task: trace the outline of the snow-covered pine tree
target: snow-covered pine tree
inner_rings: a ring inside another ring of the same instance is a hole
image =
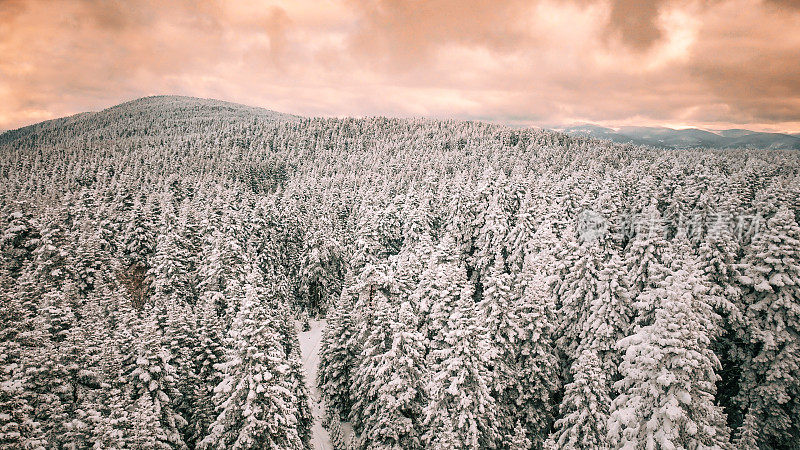
[[[507,237],[508,247],[511,251],[507,259],[511,271],[517,273],[522,270],[526,255],[533,253],[535,252],[531,247],[534,242],[534,237],[536,230],[540,212],[539,204],[533,196],[530,190],[527,190],[514,219],[514,226],[510,229]]]
[[[618,341],[629,334],[633,312],[632,304],[627,283],[627,276],[620,257],[614,250],[608,250],[608,254],[599,275],[597,290],[589,307],[588,317],[584,323],[581,335],[581,348],[594,350],[600,359],[611,393],[613,384],[618,378],[618,368],[622,355],[618,353],[615,347]]]
[[[477,221],[481,226],[475,230],[475,250],[469,262],[480,277],[480,283],[485,283],[493,266],[497,263],[498,259],[505,265],[505,259],[511,252],[505,247],[509,231],[509,218],[503,207],[500,192],[489,193],[488,205],[486,209],[479,212],[479,217]]]
[[[97,282],[102,282],[102,278],[107,278],[110,274],[108,270],[110,267],[111,255],[104,246],[106,244],[97,230],[92,228],[93,224],[89,222],[85,222],[78,233],[75,244],[75,257],[73,260],[73,276],[81,295],[86,295],[93,290]]]
[[[147,395],[142,395],[135,402],[135,407],[130,414],[130,425],[126,429],[128,434],[124,440],[125,447],[131,448],[151,450],[171,450],[176,448],[169,444],[170,438],[160,425],[158,418],[159,412],[151,397]]]
[[[355,401],[351,413],[354,427],[362,437],[367,448],[398,448],[415,449],[422,448],[420,429],[421,414],[425,401],[424,337],[416,329],[417,320],[409,303],[403,302],[397,314],[393,313],[393,305],[383,301],[378,303],[373,330],[365,345],[365,356],[354,376],[353,390]]]
[[[271,318],[270,325],[278,334],[286,356],[289,369],[286,376],[288,381],[292,386],[291,390],[293,394],[296,413],[298,435],[305,446],[308,447],[310,441],[313,418],[309,403],[310,396],[306,382],[306,374],[304,368],[296,326],[289,308],[290,302],[286,297],[280,297],[267,304],[271,311]]]
[[[146,268],[149,267],[149,259],[154,252],[156,247],[156,219],[153,215],[150,206],[144,197],[135,201],[125,226],[124,233],[120,236],[122,240],[119,245],[122,251],[126,266],[140,265]]]
[[[24,365],[27,379],[26,392],[31,396],[29,402],[33,407],[34,418],[40,425],[48,444],[64,447],[85,445],[87,434],[80,432],[70,432],[73,425],[85,428],[90,425],[82,421],[84,401],[79,375],[82,369],[91,369],[88,356],[91,351],[90,344],[83,339],[82,330],[78,327],[74,302],[78,291],[74,284],[68,279],[63,286],[63,290],[50,290],[42,296],[40,305],[43,311],[30,335],[36,346],[29,349]]]
[[[449,320],[452,326],[444,335],[443,346],[432,351],[431,379],[428,388],[430,401],[423,411],[426,430],[424,437],[425,446],[432,448],[473,449],[495,447],[498,433],[496,421],[496,405],[490,390],[490,377],[487,365],[488,344],[484,337],[485,331],[478,323],[471,289],[462,289],[456,308],[451,312]]]
[[[182,438],[188,446],[193,447],[194,442],[191,424],[194,420],[194,416],[200,409],[203,393],[198,391],[197,387],[202,383],[196,360],[198,348],[201,348],[201,342],[197,333],[198,324],[190,305],[177,300],[165,305],[167,317],[164,339],[164,345],[169,351],[172,356],[170,363],[174,370],[175,388],[179,394],[173,403],[175,412],[187,421],[187,426],[181,427]]]
[[[532,448],[532,442],[527,436],[527,431],[525,427],[519,422],[517,422],[511,442],[509,446],[509,450],[528,450]]]
[[[151,266],[147,274],[151,280],[152,297],[157,301],[165,304],[176,303],[183,303],[192,305],[196,303],[194,280],[194,275],[192,271],[192,256],[190,252],[189,244],[183,237],[179,230],[173,230],[158,236],[155,252],[151,260]]]
[[[434,218],[431,211],[431,193],[428,191],[417,192],[413,190],[406,195],[406,200],[402,211],[403,223],[402,227],[403,247],[409,249],[416,248],[421,250],[419,257],[425,257],[433,248],[432,237],[433,239]]]
[[[403,226],[403,244],[398,255],[392,256],[391,260],[393,268],[392,285],[392,291],[393,297],[406,299],[410,298],[420,281],[421,276],[435,248],[433,241],[433,219],[430,209],[430,200],[426,195],[422,195],[420,200],[415,199],[413,194],[409,194],[406,198],[406,203],[403,213],[404,217]]]
[[[325,222],[316,224],[317,231],[306,236],[306,247],[300,267],[299,301],[313,316],[325,311],[328,305],[341,294],[342,282],[344,276],[345,266],[342,255],[342,251],[337,241],[329,236],[331,225]]]
[[[127,436],[134,434],[128,431],[133,426],[130,422],[130,414],[126,407],[122,406],[128,402],[128,399],[124,399],[120,390],[109,385],[104,387],[104,395],[106,406],[103,416],[99,423],[94,427],[91,439],[92,443],[92,449],[97,450],[109,448],[124,448],[127,446],[133,447],[133,443],[127,442]],[[148,401],[148,397],[141,397],[140,400],[144,401]]]
[[[223,380],[223,374],[220,368],[225,359],[225,350],[223,342],[223,334],[222,321],[217,315],[213,303],[199,305],[203,307],[199,314],[199,328],[197,332],[199,344],[195,350],[194,361],[197,378],[194,390],[195,403],[194,408],[189,418],[189,437],[186,442],[198,443],[206,436],[210,425],[215,419],[214,388]]]
[[[514,307],[521,324],[516,363],[519,370],[517,381],[518,398],[515,403],[517,412],[515,416],[526,431],[526,436],[536,449],[541,448],[552,426],[554,397],[561,384],[558,376],[559,364],[554,345],[551,291],[542,272],[536,271],[532,264],[534,258],[528,257],[522,271],[518,276],[517,290],[521,290]]]
[[[312,428],[314,423],[314,419],[310,405],[311,397],[306,381],[306,372],[303,366],[303,362],[299,350],[288,355],[288,360],[289,370],[287,377],[290,386],[294,397],[294,405],[296,409],[297,429],[297,433],[304,448],[309,448],[312,435]]]
[[[26,357],[30,346],[35,345],[40,338],[39,332],[34,332],[33,328],[40,321],[33,306],[29,302],[28,295],[9,295],[0,313],[0,412],[0,447],[44,450],[47,444],[42,424],[35,419],[35,403],[30,391],[31,375],[27,370]]]
[[[519,311],[515,307],[513,276],[505,272],[502,255],[497,254],[493,265],[485,277],[483,297],[477,306],[483,326],[486,330],[489,346],[488,364],[490,372],[490,388],[497,405],[497,426],[499,434],[498,444],[502,446],[509,445],[514,433],[515,422],[518,418],[518,409],[516,403],[522,393],[519,378],[520,368],[517,364],[523,335],[521,318],[516,315]]]
[[[556,255],[561,246],[561,242],[555,234],[554,225],[549,219],[544,219],[542,223],[538,226],[533,236],[533,240],[528,246],[531,252],[523,256],[522,269],[524,272],[526,263],[535,270],[544,274],[546,281],[551,284],[558,281],[556,274],[558,264]]]
[[[212,228],[203,245],[202,257],[198,270],[198,291],[201,301],[214,303],[218,315],[223,316],[226,323],[230,321],[239,305],[236,300],[244,296],[243,287],[246,282],[246,278],[249,273],[247,255],[237,235],[241,233],[233,219],[229,219],[223,227],[225,231]]]
[[[352,348],[361,348],[370,331],[370,327],[373,321],[372,315],[379,301],[387,300],[392,284],[389,264],[381,262],[376,264],[367,263],[357,275],[354,283],[349,289],[355,296],[354,312],[353,316],[357,332],[352,339]]]
[[[549,439],[556,448],[565,449],[582,449],[586,448],[599,449],[609,448],[606,428],[608,417],[608,409],[611,402],[608,385],[602,362],[594,349],[584,349],[572,365],[572,381],[565,386],[565,391],[560,407],[560,417],[555,423],[554,430]]]
[[[328,428],[332,445],[334,450],[344,450],[346,449],[344,437],[340,419],[337,412],[333,412],[333,416],[329,418],[329,423]]]
[[[5,220],[5,227],[2,231],[2,253],[2,265],[1,269],[5,271],[13,278],[19,276],[23,268],[34,256],[34,251],[39,244],[40,233],[33,222],[34,218],[29,211],[30,207],[24,202],[18,202]]]
[[[745,256],[739,281],[744,289],[743,304],[747,327],[745,331],[746,343],[744,347],[745,357],[741,368],[740,389],[737,399],[745,415],[744,423],[737,433],[742,446],[757,444],[759,448],[791,448],[800,437],[800,328],[800,230],[791,211],[783,207],[769,220],[763,230],[755,236]],[[743,436],[755,437],[749,443]]]
[[[69,220],[69,214],[66,208],[58,208],[53,212],[53,216],[42,228],[39,244],[34,252],[33,273],[36,279],[35,292],[41,293],[60,288],[63,283],[74,280],[73,270],[75,253],[73,244],[66,224]]]
[[[218,415],[209,428],[209,434],[199,443],[198,448],[207,449],[225,448],[238,449],[301,449],[306,448],[299,435],[295,401],[290,381],[287,376],[290,369],[278,334],[269,327],[269,314],[259,302],[253,287],[248,285],[245,289],[246,293],[231,326],[230,333],[229,353],[226,362],[220,365],[224,372],[224,379],[215,389],[215,401]]]
[[[636,233],[626,249],[624,259],[628,271],[630,287],[634,296],[647,288],[656,286],[664,279],[665,273],[663,255],[668,246],[666,239],[667,227],[658,209],[656,200],[652,200],[642,213],[637,219],[635,226]]]
[[[129,380],[130,395],[135,401],[144,396],[150,397],[150,403],[139,403],[144,407],[149,408],[151,404],[156,417],[154,423],[159,427],[151,432],[162,445],[177,449],[187,448],[182,434],[188,422],[177,410],[181,396],[176,386],[176,371],[172,363],[173,357],[165,331],[157,325],[159,309],[148,306],[142,312],[141,324],[137,338],[135,368],[130,375]]]
[[[317,383],[323,394],[325,403],[337,413],[345,417],[349,414],[352,403],[351,389],[352,383],[352,371],[355,370],[357,356],[354,350],[350,347],[352,339],[356,332],[353,322],[352,313],[353,303],[350,295],[346,287],[334,308],[329,311],[327,326],[324,332],[319,353],[320,359],[317,376]]]
[[[620,394],[612,401],[608,428],[609,444],[614,448],[636,448],[643,447],[666,448],[727,448],[729,436],[724,413],[714,400],[719,362],[711,350],[711,342],[708,334],[710,317],[714,314],[704,297],[703,285],[690,255],[676,260],[673,273],[667,277],[661,287],[649,289],[654,307],[652,323],[637,325],[632,335],[620,340],[618,347],[625,355],[619,370],[623,378],[614,385]]]
[[[447,233],[438,244],[425,270],[421,276],[419,284],[412,297],[414,303],[419,308],[420,330],[426,338],[426,347],[428,351],[429,365],[439,361],[433,352],[446,346],[445,342],[446,336],[452,326],[450,318],[468,285],[466,269],[458,261],[455,245],[452,235]]]
[[[741,409],[736,405],[733,399],[739,392],[739,378],[744,357],[740,344],[745,329],[743,315],[741,288],[736,281],[737,276],[736,263],[739,259],[740,247],[733,234],[734,222],[727,201],[715,208],[711,206],[703,207],[710,210],[703,226],[705,230],[697,246],[698,266],[708,286],[708,298],[718,318],[712,338],[712,348],[720,360],[721,367],[717,372],[721,379],[717,383],[717,403],[724,407],[728,417],[728,424],[735,428],[742,423]]]
[[[386,245],[387,237],[381,234],[388,229],[381,226],[377,205],[368,204],[361,207],[361,211],[355,233],[354,251],[350,263],[350,268],[353,274],[359,274],[367,264],[376,264],[389,253]]]
[[[370,308],[372,312],[369,322],[363,325],[369,330],[365,333],[365,338],[361,346],[362,354],[358,364],[353,368],[351,392],[353,403],[348,417],[355,430],[360,431],[364,428],[364,423],[369,414],[377,416],[374,411],[368,411],[377,400],[378,394],[376,387],[381,386],[372,384],[381,370],[385,370],[388,368],[378,365],[384,362],[380,358],[389,350],[392,340],[391,326],[393,318],[387,299],[379,298]]]
[[[570,363],[577,355],[584,329],[592,306],[603,289],[601,275],[604,265],[604,261],[607,257],[599,242],[594,241],[578,246],[571,246],[564,249],[570,253],[571,262],[567,263],[564,275],[558,287],[557,296],[559,300],[557,307],[558,326],[556,332],[556,343],[559,351],[566,355]]]

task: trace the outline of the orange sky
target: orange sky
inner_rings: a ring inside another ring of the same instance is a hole
[[[88,110],[95,110],[149,94],[180,94],[221,99],[303,115],[374,115],[451,117],[539,125],[591,122],[609,125],[655,125],[800,131],[800,0],[530,0],[389,0],[209,1],[0,0],[0,130]]]

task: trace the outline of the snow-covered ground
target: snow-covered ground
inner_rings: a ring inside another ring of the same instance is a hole
[[[314,423],[312,427],[312,444],[315,450],[331,450],[333,449],[328,432],[321,423],[324,412],[324,407],[321,401],[320,392],[316,384],[317,370],[319,362],[319,351],[321,343],[322,332],[325,327],[325,320],[310,320],[311,330],[299,333],[299,337],[304,368],[306,373],[306,382],[309,389],[312,414],[314,418]]]

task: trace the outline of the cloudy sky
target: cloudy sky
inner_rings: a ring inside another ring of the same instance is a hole
[[[221,99],[303,115],[348,116],[379,115],[445,117],[487,120],[526,125],[547,125],[591,122],[609,125],[655,125],[800,131],[800,0],[475,0],[352,0],[226,1],[0,0],[0,130],[88,110],[96,110],[146,95],[180,94]]]

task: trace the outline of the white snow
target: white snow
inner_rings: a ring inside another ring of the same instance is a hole
[[[311,405],[311,409],[314,420],[312,427],[312,444],[314,449],[319,450],[333,450],[328,431],[323,427],[321,423],[324,412],[324,407],[322,403],[319,390],[316,384],[317,372],[319,361],[319,352],[322,336],[322,332],[325,327],[325,320],[310,320],[311,329],[305,332],[300,331],[299,336],[303,366],[306,373],[306,382],[308,386]]]

